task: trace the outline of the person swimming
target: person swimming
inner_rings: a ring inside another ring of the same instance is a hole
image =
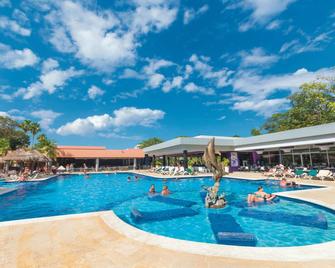
[[[128,175],[127,181],[130,182],[131,181],[131,177],[129,176]]]
[[[161,190],[161,195],[165,196],[171,194],[171,193],[168,188],[168,186],[164,185],[162,191]]]
[[[280,182],[280,187],[294,187],[298,185],[293,181],[288,182],[286,179],[287,178],[282,178]]]
[[[156,193],[155,186],[156,185],[152,184],[149,189],[149,194],[155,194]]]
[[[255,193],[251,194],[248,195],[247,200],[248,203],[263,202],[265,202],[273,200],[276,196],[276,195],[271,194],[267,194],[264,190],[262,186],[259,186],[257,191]]]

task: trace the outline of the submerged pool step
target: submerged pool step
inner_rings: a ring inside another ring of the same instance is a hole
[[[159,195],[153,195],[148,197],[148,198],[150,201],[154,201],[168,204],[175,205],[179,206],[190,207],[197,204],[196,202],[180,199],[172,198]]]
[[[199,214],[198,212],[192,209],[188,208],[181,208],[165,210],[154,211],[150,212],[146,212],[140,211],[134,208],[131,211],[131,218],[136,222],[160,221],[166,220],[170,220],[176,218],[189,216],[193,216]]]
[[[277,196],[276,198],[270,201],[266,201],[251,203],[247,203],[247,201],[240,201],[230,202],[229,205],[240,208],[257,207],[265,205],[269,205],[279,203],[280,201],[280,200]]]
[[[218,214],[210,213],[208,216],[211,226],[213,232],[215,236],[216,240],[219,244],[233,245],[244,246],[256,246],[257,242],[255,235],[249,233],[245,233],[240,225],[238,224],[233,216],[229,214]]]
[[[264,211],[252,209],[243,209],[239,212],[239,216],[248,217],[266,221],[277,222],[285,223],[293,225],[311,227],[323,229],[328,229],[328,224],[327,219],[324,214],[321,213],[312,215],[302,215],[282,212],[278,212]]]

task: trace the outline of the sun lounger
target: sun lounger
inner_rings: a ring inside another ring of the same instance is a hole
[[[317,175],[312,178],[314,179],[318,179],[323,180],[332,176],[332,172],[329,170],[318,170],[320,171],[316,174]]]
[[[311,227],[323,229],[328,229],[328,224],[327,219],[322,213],[318,214],[310,215],[304,215],[294,214],[282,212],[277,212],[263,211],[252,209],[243,209],[239,212],[239,216],[247,217],[267,221],[274,222],[278,222],[285,223],[293,225]]]
[[[192,209],[188,208],[178,208],[176,209],[164,210],[148,212],[143,212],[136,209],[132,209],[131,212],[131,216],[135,222],[139,222],[158,221],[170,220],[172,219],[182,217],[193,216],[199,214],[198,212]]]
[[[245,233],[240,225],[236,221],[234,217],[228,214],[218,214],[210,213],[208,216],[213,232],[217,242],[221,244],[231,245],[248,246],[256,246],[257,239],[254,235],[249,233]]]
[[[190,207],[198,203],[195,202],[181,199],[169,198],[171,197],[166,197],[159,195],[152,195],[154,196],[150,196],[147,198],[151,201],[154,201],[168,204],[175,205],[179,206]]]

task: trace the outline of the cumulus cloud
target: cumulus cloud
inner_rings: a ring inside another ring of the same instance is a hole
[[[61,114],[62,113],[55,112],[51,110],[44,109],[40,110],[37,110],[32,112],[31,115],[36,118],[40,119],[39,122],[39,123],[43,129],[44,129],[48,131],[54,130],[51,127],[54,122]]]
[[[82,75],[83,71],[76,70],[72,67],[65,70],[57,69],[59,65],[58,62],[52,59],[47,59],[49,60],[44,61],[42,65],[42,72],[40,76],[38,81],[31,84],[26,88],[20,88],[13,96],[21,96],[25,99],[31,99],[39,96],[45,92],[52,94],[58,89],[66,85],[67,81],[74,77]]]
[[[0,7],[10,7],[11,5],[11,4],[10,0],[0,0]]]
[[[141,109],[133,107],[124,107],[114,111],[112,115],[107,114],[90,116],[85,118],[79,118],[62,126],[57,129],[57,133],[60,135],[85,135],[97,132],[109,131],[114,129],[135,126],[151,127],[160,119],[164,118],[165,112],[158,110],[154,110],[147,108]]]
[[[287,108],[288,102],[287,98],[271,98],[272,95],[280,91],[287,91],[291,93],[297,91],[300,86],[304,83],[313,81],[327,77],[333,77],[335,72],[335,68],[325,68],[313,72],[309,71],[305,68],[302,68],[292,73],[269,75],[265,75],[261,76],[250,72],[240,72],[232,81],[232,86],[234,90],[232,95],[226,95],[218,104],[232,104],[232,109],[242,111],[254,111],[259,115],[268,116],[274,113]]]
[[[59,8],[49,13],[47,19],[51,27],[51,35],[49,40],[60,52],[73,53],[82,63],[102,71],[110,71],[117,67],[132,65],[136,59],[136,50],[139,45],[139,41],[140,36],[151,31],[160,31],[166,29],[175,20],[178,8],[169,1],[133,1],[135,7],[129,11],[119,14],[111,10],[97,11],[88,9],[77,2],[64,1],[59,4]]]
[[[205,95],[214,95],[215,93],[215,91],[211,88],[207,88],[200,86],[199,86],[192,82],[191,82],[186,85],[185,84],[184,90],[189,93],[199,93]]]
[[[102,96],[105,94],[105,91],[94,85],[92,85],[88,90],[88,97],[93,100],[95,100],[97,97]]]
[[[266,53],[263,48],[257,47],[259,48],[255,48],[248,52],[249,51],[244,51],[240,52],[241,62],[241,67],[266,67],[278,61],[279,57],[275,55],[271,54],[266,54]]]
[[[32,66],[36,64],[39,60],[39,59],[30,49],[26,48],[25,48],[21,50],[16,49],[12,49],[7,45],[0,43],[0,65],[2,68],[13,69],[20,69],[28,66]]]
[[[2,29],[2,31],[10,31],[15,33],[19,35],[26,36],[30,36],[31,32],[31,30],[23,27],[19,25],[17,21],[13,20],[10,19],[4,16],[0,16],[0,29]]]
[[[206,4],[205,4],[197,10],[191,9],[187,9],[184,11],[183,22],[185,25],[188,24],[198,16],[203,14],[207,12],[209,8],[210,7]]]
[[[177,89],[181,88],[183,80],[183,77],[181,76],[175,76],[177,77],[173,77],[173,79],[171,81],[167,80],[164,84],[162,88],[163,92],[165,92],[166,93],[171,91],[171,90],[176,88]]]

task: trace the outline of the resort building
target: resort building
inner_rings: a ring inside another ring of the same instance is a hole
[[[142,149],[133,149],[115,150],[111,150],[101,146],[57,146],[58,151],[57,162],[62,165],[65,166],[69,164],[73,164],[74,168],[81,168],[85,165],[89,168],[93,168],[96,170],[106,168],[121,167],[131,167],[135,169],[142,165],[144,157],[144,153]]]
[[[262,135],[242,138],[238,137],[231,137],[215,136],[215,140],[216,150],[220,153],[222,158],[225,157],[230,160],[230,169],[233,171],[242,167],[271,166],[282,163],[287,166],[296,167],[335,167],[335,123],[315,126]],[[144,149],[145,155],[155,159],[160,158],[164,166],[168,165],[174,158],[178,158],[186,168],[189,157],[201,157],[209,141],[213,136],[197,136],[195,137],[182,137],[173,139]]]

